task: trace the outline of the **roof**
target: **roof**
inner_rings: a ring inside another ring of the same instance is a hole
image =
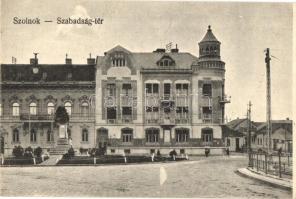
[[[245,120],[247,119],[243,118],[245,119],[241,119],[237,118],[237,119],[231,121],[226,124],[228,127],[233,128],[234,128]]]
[[[248,128],[249,122],[250,121],[246,118],[242,118],[242,119],[237,118],[237,119],[231,121],[226,124],[228,127],[233,129],[234,130],[241,132],[246,132]],[[252,127],[251,131],[256,131],[258,123],[259,122],[253,122],[252,120]]]
[[[228,125],[222,125],[221,128],[222,126],[222,131],[223,137],[240,137],[244,136],[244,134],[227,126]]]
[[[202,39],[200,43],[205,42],[216,42],[220,43],[217,39],[213,33],[210,25],[209,24],[207,32],[203,39]]]
[[[271,122],[272,126],[271,124],[272,128],[271,126],[273,132],[280,128],[282,128],[286,129],[291,132],[292,132],[292,120],[272,120]],[[265,121],[264,123],[263,123],[259,126],[257,128],[257,132],[261,133],[265,133],[266,132],[267,124]]]
[[[128,50],[118,45],[105,53],[105,56],[99,56],[97,57],[98,65],[103,67],[108,59],[108,54],[110,54],[114,52],[119,52],[117,51],[125,52],[129,57],[133,66],[134,67],[138,69],[159,69],[159,67],[156,63],[164,57],[169,57],[175,61],[175,65],[171,68],[178,69],[191,69],[192,64],[197,61],[198,61],[198,57],[186,52],[131,52]]]
[[[37,82],[41,80],[50,82],[51,81],[95,81],[95,65],[85,65],[87,64],[82,65],[62,64],[37,64],[38,69],[38,73],[34,74],[33,71],[33,65],[29,64],[2,64],[1,69],[2,81],[31,82]]]
[[[198,58],[189,53],[177,52],[179,53],[159,53],[153,52],[155,53],[133,53],[133,57],[135,61],[134,64],[136,66],[147,69],[158,68],[157,63],[162,57],[167,56],[168,56],[175,61],[176,65],[174,68],[179,69],[191,69],[191,67],[194,61],[198,60]]]

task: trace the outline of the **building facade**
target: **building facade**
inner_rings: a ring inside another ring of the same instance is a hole
[[[173,149],[177,149],[181,153],[197,154],[204,153],[204,147],[212,147],[212,153],[221,153],[223,144],[221,126],[224,116],[224,106],[227,102],[224,91],[225,64],[220,57],[220,42],[216,39],[209,25],[207,33],[199,44],[199,58],[189,53],[180,52],[177,47],[168,51],[164,49],[157,49],[153,52],[143,53],[131,52],[119,45],[97,58],[96,87],[96,139],[99,146],[108,146],[107,153],[148,153],[158,150],[166,154]]]
[[[74,65],[68,57],[65,64],[59,65],[46,65],[38,64],[38,58],[31,59],[31,64],[6,64],[1,66],[1,127],[0,127],[2,146],[7,153],[11,153],[12,148],[17,145],[47,148],[51,149],[56,147],[58,138],[58,128],[53,121],[53,114],[58,106],[64,106],[70,116],[70,121],[68,125],[68,134],[75,149],[84,148],[104,147],[108,154],[136,154],[145,154],[160,150],[161,154],[166,154],[173,149],[177,149],[177,153],[198,154],[204,154],[204,147],[211,147],[211,154],[221,154],[224,146],[221,125],[224,120],[225,103],[229,103],[224,92],[225,74],[225,64],[220,57],[220,43],[213,34],[210,25],[206,34],[199,44],[199,57],[186,52],[179,52],[179,48],[169,49],[157,49],[153,52],[143,53],[132,52],[120,46],[115,47],[95,59],[89,58],[86,65]]]
[[[66,64],[54,65],[50,65],[38,64],[38,58],[32,58],[30,64],[6,64],[1,66],[1,98],[0,111],[1,123],[0,127],[1,137],[1,150],[7,154],[11,154],[13,147],[20,145],[25,148],[29,146],[35,148],[39,146],[45,149],[51,149],[56,147],[59,136],[58,128],[54,121],[54,115],[55,111],[58,106],[64,106],[70,116],[70,121],[67,129],[69,137],[72,137],[74,146],[80,146],[89,148],[94,145],[93,130],[94,132],[94,107],[90,98],[94,98],[95,90],[95,59],[91,59],[87,65],[71,65],[71,59],[66,59]]]

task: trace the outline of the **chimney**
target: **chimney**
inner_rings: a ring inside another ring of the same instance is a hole
[[[34,55],[35,57],[30,59],[30,64],[33,65],[37,65],[38,63],[38,58],[37,57],[38,53],[34,53]]]
[[[154,53],[165,53],[165,49],[163,48],[158,48],[154,51],[152,52]]]
[[[171,53],[178,53],[179,51],[178,46],[177,48],[177,43],[175,49],[171,49]]]
[[[91,53],[90,52],[90,57],[88,58],[87,59],[87,64],[90,65],[94,65],[95,63],[95,58],[91,58]]]
[[[65,64],[70,65],[72,64],[72,59],[70,58],[68,58],[68,54],[66,54]]]

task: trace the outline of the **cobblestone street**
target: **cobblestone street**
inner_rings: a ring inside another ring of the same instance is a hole
[[[254,180],[240,176],[234,172],[239,168],[244,167],[247,163],[246,157],[240,156],[232,156],[230,157],[212,157],[206,158],[202,157],[197,161],[170,163],[144,164],[134,165],[85,166],[77,167],[68,166],[64,167],[10,167],[0,168],[1,174],[1,196],[91,196],[124,197],[128,196],[135,197],[222,197],[227,198],[231,197],[248,198],[292,198],[291,192],[272,187]],[[165,170],[167,175],[167,180],[160,186],[160,170]]]

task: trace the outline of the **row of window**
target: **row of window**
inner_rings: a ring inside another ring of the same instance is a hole
[[[18,129],[14,129],[13,132],[12,137],[12,141],[16,143],[19,142],[20,134]],[[89,134],[87,129],[82,129],[81,140],[83,142],[88,142],[89,138]],[[37,141],[37,131],[35,129],[31,129],[30,134],[30,142],[34,142],[33,143]],[[51,142],[54,141],[54,135],[52,131],[50,130],[48,130],[46,134],[47,142]]]
[[[146,129],[145,132],[146,142],[152,143],[156,143],[159,142],[160,134],[160,130],[157,128],[148,128],[150,129]],[[177,143],[188,142],[189,136],[189,129],[183,128],[179,128],[181,129],[175,129],[175,140]],[[122,142],[127,143],[132,142],[133,136],[133,130],[131,129],[123,129],[122,132]],[[212,142],[213,140],[213,133],[212,129],[208,129],[210,130],[203,130],[202,133],[202,141],[205,142]]]
[[[145,131],[146,142],[153,143],[155,143],[159,142],[160,132],[161,131],[157,128],[150,128]],[[189,138],[189,129],[183,128],[179,129],[175,129],[175,141],[179,143],[180,142],[187,142]],[[122,142],[127,143],[128,143],[132,142],[133,138],[133,129],[122,129]],[[202,138],[203,142],[212,142],[213,138],[213,131],[211,130],[203,130],[202,133]],[[88,142],[89,138],[89,133],[87,129],[82,129],[81,140],[83,142]],[[37,132],[35,129],[31,129],[30,134],[30,142],[36,142],[37,140]],[[19,133],[18,129],[14,129],[13,132],[12,137],[12,141],[16,143],[19,142]],[[54,136],[52,131],[48,130],[46,135],[47,139],[47,142],[51,142],[54,141]]]
[[[146,82],[145,87],[146,94],[158,94],[159,92],[159,84],[157,83],[147,83]],[[188,95],[189,85],[190,84],[183,83],[185,84],[177,83],[179,84],[175,84],[176,93],[179,94],[183,94]],[[202,89],[202,95],[207,96],[212,96],[212,85],[210,84],[203,84]],[[106,89],[107,87],[107,96],[116,96],[116,85],[112,83],[113,84],[107,84]],[[164,95],[171,95],[172,91],[171,84],[169,83],[164,83],[163,92]],[[122,93],[128,95],[130,94],[132,88],[131,84],[123,84],[122,87]]]
[[[15,116],[19,116],[20,114],[20,104],[16,102],[12,104],[12,115]],[[33,102],[29,104],[29,111],[30,115],[37,115],[37,110],[38,108],[37,103]],[[47,114],[49,115],[53,115],[55,111],[55,107],[54,103],[50,102],[47,105]],[[89,109],[89,105],[88,102],[83,102],[81,105],[81,113],[84,114],[88,114]],[[70,102],[66,102],[65,101],[64,106],[68,114],[71,115],[72,111],[72,103]],[[0,106],[0,117],[3,113],[3,108],[1,103]]]

